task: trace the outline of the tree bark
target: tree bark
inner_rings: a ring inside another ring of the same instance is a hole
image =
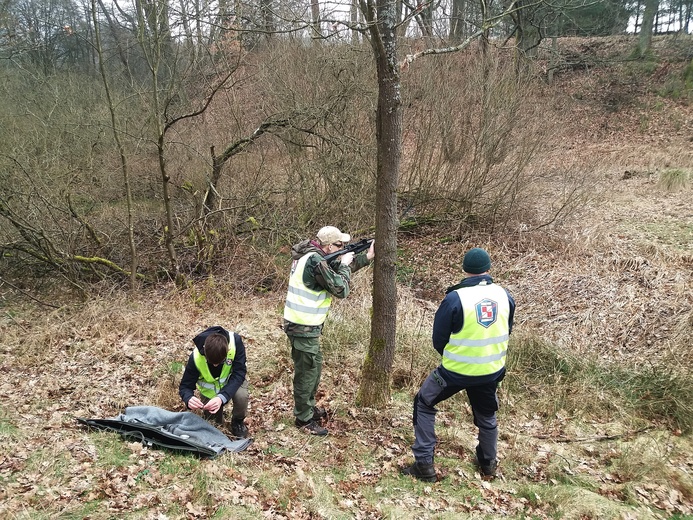
[[[362,379],[357,398],[358,405],[378,408],[389,404],[391,388],[391,374],[395,351],[397,294],[395,273],[397,254],[397,190],[402,149],[402,113],[401,84],[397,54],[397,43],[396,26],[398,22],[395,3],[387,0],[368,1],[361,4],[366,19],[369,23],[372,46],[376,64],[378,83],[378,103],[376,115],[377,164],[376,197],[376,231],[375,235],[376,253],[373,288],[373,317],[371,323],[371,337],[367,355],[362,368]]]
[[[465,26],[464,15],[466,0],[453,0],[452,5],[452,13],[450,23],[450,33],[449,37],[452,43],[456,44],[461,42],[465,34]]]
[[[165,63],[166,50],[170,41],[170,33],[160,34],[159,30],[163,27],[166,31],[169,23],[157,20],[162,11],[155,8],[153,4],[139,0],[136,2],[137,14],[139,43],[148,61],[149,70],[152,77],[152,108],[156,134],[157,154],[165,216],[165,223],[163,231],[164,243],[168,253],[172,274],[176,284],[180,286],[184,281],[179,268],[177,255],[173,239],[173,211],[171,203],[170,184],[170,178],[168,174],[165,155],[165,143],[166,125],[164,121],[164,108],[166,104],[161,100],[161,92],[166,89],[165,85],[169,75],[168,68]],[[160,72],[163,67],[167,70],[161,75],[165,78],[160,78]],[[160,90],[160,84],[165,86]]]
[[[131,291],[135,292],[137,288],[137,272],[139,261],[134,236],[133,199],[127,160],[124,147],[121,141],[119,132],[117,126],[117,120],[115,110],[115,104],[112,98],[109,84],[104,64],[105,60],[103,54],[101,43],[101,34],[97,18],[96,1],[92,0],[91,5],[94,28],[96,50],[98,57],[98,62],[100,73],[102,78],[111,120],[111,125],[114,138],[119,154],[121,169],[125,191],[127,212],[128,240],[130,251],[130,287]]]
[[[359,31],[355,28],[358,22],[358,4],[357,0],[352,0],[350,8],[350,22],[352,27],[351,34],[351,43],[355,45],[360,44],[360,35]]]
[[[518,9],[513,16],[516,26],[516,36],[518,56],[518,61],[529,58],[535,58],[537,55],[538,47],[542,38],[541,30],[534,18],[536,6],[530,3],[526,0],[522,0],[516,3]]]
[[[320,17],[320,8],[318,0],[311,0],[311,4],[312,26],[313,32],[312,37],[315,41],[315,39],[321,39],[322,37]]]
[[[658,10],[659,0],[646,0],[644,12],[636,50],[636,57],[640,58],[646,55],[650,51],[651,47],[654,24],[654,20]]]

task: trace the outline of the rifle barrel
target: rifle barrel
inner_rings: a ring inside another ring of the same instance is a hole
[[[326,255],[324,258],[325,261],[330,262],[334,259],[340,256],[349,252],[358,253],[365,250],[369,248],[374,239],[361,239],[360,241],[356,242],[345,247],[333,253]]]

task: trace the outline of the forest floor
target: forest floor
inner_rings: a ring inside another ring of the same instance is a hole
[[[406,347],[397,353],[392,404],[387,410],[360,409],[353,405],[368,336],[371,270],[356,275],[352,296],[335,304],[324,338],[325,366],[319,402],[330,410],[328,438],[309,437],[293,428],[291,388],[292,366],[281,324],[283,289],[250,295],[235,293],[232,274],[181,292],[165,286],[135,297],[116,292],[57,309],[24,299],[2,286],[0,326],[0,515],[4,518],[416,518],[565,518],[678,519],[693,518],[693,444],[690,437],[663,421],[619,416],[618,406],[600,408],[602,396],[575,387],[576,396],[591,403],[575,404],[559,381],[523,401],[506,390],[501,391],[499,479],[482,481],[471,462],[476,436],[467,405],[460,395],[439,406],[438,483],[425,485],[398,473],[411,459],[411,399],[436,360],[429,341],[433,314],[447,287],[460,279],[460,258],[470,246],[486,247],[493,257],[493,276],[512,292],[518,304],[514,336],[539,336],[571,357],[629,369],[672,366],[672,372],[690,374],[693,358],[689,343],[693,332],[693,112],[691,93],[667,97],[685,63],[661,60],[646,75],[638,63],[603,64],[606,40],[572,41],[582,55],[593,53],[593,63],[562,71],[537,95],[556,129],[547,149],[534,163],[535,192],[545,192],[531,220],[493,236],[427,229],[399,236],[403,270],[399,288],[398,337]],[[132,405],[151,405],[182,412],[176,388],[195,333],[216,323],[242,334],[247,348],[251,404],[248,423],[254,443],[245,451],[204,461],[120,440],[115,434],[87,431],[75,418],[110,418]],[[561,213],[560,195],[568,182],[575,186],[575,205]],[[669,188],[665,182],[672,170],[687,172],[689,182]],[[670,40],[655,40],[658,46],[680,45]],[[554,388],[562,404],[549,404]]]

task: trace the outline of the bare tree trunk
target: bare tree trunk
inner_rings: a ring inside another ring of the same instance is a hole
[[[452,5],[452,10],[450,24],[450,33],[449,37],[452,43],[456,44],[462,41],[465,33],[464,10],[465,10],[466,0],[453,0]]]
[[[557,62],[558,50],[557,36],[552,36],[552,51],[549,65],[548,78],[548,83],[553,84],[554,73]]]
[[[376,118],[377,160],[376,201],[376,257],[374,271],[373,304],[373,318],[371,322],[371,337],[367,355],[362,368],[362,378],[357,397],[359,405],[370,407],[383,407],[389,402],[391,389],[391,374],[395,350],[396,315],[397,295],[395,272],[397,253],[397,190],[402,149],[402,114],[401,83],[397,58],[397,38],[395,29],[398,22],[395,4],[387,0],[368,0],[361,3],[365,18],[369,22],[372,46],[376,63],[378,82],[378,104]]]
[[[640,14],[641,0],[638,0],[635,9],[634,31],[638,33],[641,23],[640,18]]]
[[[360,33],[354,28],[358,22],[358,13],[359,13],[357,4],[358,0],[352,0],[350,8],[350,22],[352,26],[351,37],[351,44],[357,45],[360,41]]]
[[[320,11],[319,0],[311,0],[312,29],[313,30],[312,39],[321,39],[322,37],[320,15]]]
[[[432,46],[433,42],[433,2],[424,2],[424,6],[417,17],[420,23],[420,26],[426,47]]]
[[[262,18],[263,28],[265,32],[265,41],[269,43],[271,41],[274,30],[275,30],[273,13],[271,6],[271,0],[260,0],[260,6],[261,14]]]
[[[134,238],[133,209],[132,193],[126,156],[117,126],[117,122],[114,105],[104,65],[104,58],[101,43],[101,35],[98,23],[95,0],[91,0],[92,17],[94,25],[95,44],[99,67],[103,82],[110,114],[113,134],[116,145],[118,149],[126,197],[128,236],[131,260],[130,265],[130,289],[134,292],[137,288],[137,279],[138,257]]]
[[[519,0],[516,5],[518,8],[513,17],[516,27],[516,39],[517,45],[518,63],[527,58],[535,58],[537,55],[538,47],[542,38],[541,30],[534,18],[536,6],[528,0]]]
[[[155,123],[158,161],[166,223],[163,230],[164,241],[169,257],[170,265],[174,280],[178,284],[182,283],[182,279],[178,264],[178,260],[173,241],[173,210],[171,205],[170,184],[170,177],[167,171],[165,155],[165,138],[166,128],[163,118],[163,106],[160,88],[160,69],[165,67],[164,77],[168,79],[171,69],[164,64],[164,60],[170,40],[170,34],[159,34],[159,30],[168,28],[168,23],[161,22],[157,18],[163,12],[151,4],[143,4],[142,0],[136,2],[138,21],[138,32],[139,42],[147,58],[152,80],[152,101],[153,119]]]
[[[103,0],[98,0],[102,12],[108,24],[112,39],[115,42],[119,57],[125,71],[128,71],[128,60],[119,36],[117,25],[106,8]],[[115,7],[119,9],[118,2],[114,3]],[[130,19],[128,20],[135,26],[134,20]]]
[[[194,43],[193,35],[191,30],[186,4],[183,0],[179,0],[180,10],[181,19],[184,33],[186,38],[186,44],[189,46]],[[196,9],[196,16],[198,12]]]
[[[405,8],[404,4],[402,0],[396,0],[396,18],[398,22],[397,29],[397,37],[402,38],[406,36],[408,28],[413,17],[409,16],[411,11],[408,6],[405,15]]]
[[[642,23],[639,35],[637,47],[635,53],[637,58],[643,57],[650,51],[653,32],[654,20],[657,14],[659,4],[659,0],[646,0]]]

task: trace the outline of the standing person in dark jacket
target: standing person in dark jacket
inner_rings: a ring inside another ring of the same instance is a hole
[[[505,375],[505,364],[509,334],[512,330],[515,308],[513,297],[503,288],[494,283],[490,275],[491,261],[487,251],[474,247],[465,254],[463,262],[465,277],[460,283],[447,289],[445,297],[435,314],[432,338],[434,348],[442,355],[442,362],[426,379],[414,399],[413,421],[416,439],[412,447],[415,462],[402,472],[424,481],[433,482],[437,480],[434,463],[436,405],[461,391],[466,390],[478,431],[478,444],[476,448],[476,461],[484,478],[495,478],[497,465],[497,427],[496,412],[498,408],[497,387]]]
[[[319,422],[328,415],[325,410],[316,406],[315,396],[321,378],[322,360],[319,338],[330,307],[332,297],[347,298],[351,273],[369,264],[375,255],[373,242],[368,250],[356,255],[350,252],[340,256],[329,265],[324,259],[325,255],[339,251],[351,237],[331,225],[320,229],[314,240],[305,240],[292,247],[292,265],[284,312],[284,329],[291,345],[294,370],[293,388],[295,425],[308,433],[323,436],[329,432]]]
[[[218,325],[205,330],[192,339],[195,346],[188,360],[179,388],[179,396],[190,410],[203,410],[205,418],[223,424],[223,409],[228,400],[233,402],[231,428],[232,435],[238,438],[247,438],[248,431],[245,421],[248,405],[248,387],[246,379],[246,352],[241,336],[233,332],[233,343],[230,343],[231,333]],[[199,398],[194,395],[196,386],[200,394]]]

